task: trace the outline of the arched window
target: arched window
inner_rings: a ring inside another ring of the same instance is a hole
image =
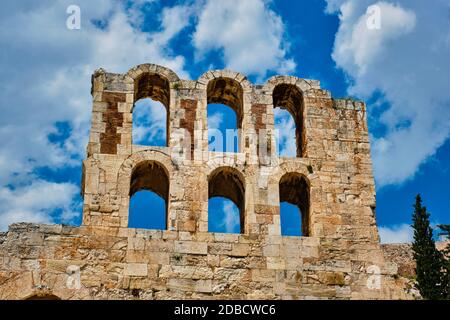
[[[223,104],[208,104],[207,111],[209,151],[220,152],[238,152],[238,147],[239,143],[238,138],[238,129],[236,125],[237,116],[233,109]]]
[[[146,73],[135,79],[135,98],[133,110],[133,128],[132,133],[133,139],[133,143],[136,144],[151,146],[167,146],[169,139],[169,121],[170,91],[170,85],[168,80],[159,75]]]
[[[244,232],[245,198],[244,180],[240,173],[235,169],[227,167],[223,167],[215,170],[208,178],[208,230],[214,232]]]
[[[210,142],[209,147],[210,151],[227,152],[238,152],[240,149],[240,142],[239,131],[242,127],[243,113],[243,90],[240,84],[235,80],[228,78],[218,78],[213,80],[209,81],[207,88],[208,118],[208,133]]]
[[[304,157],[304,143],[305,139],[304,135],[303,112],[303,97],[301,92],[297,86],[289,84],[278,84],[273,91],[273,102],[275,117],[275,129],[279,130],[278,150],[281,156],[291,156]],[[291,140],[294,135],[295,137],[295,143]]]
[[[149,98],[145,98],[137,101],[134,106],[133,111],[133,128],[132,132],[133,136],[133,143],[138,145],[151,146],[167,146],[167,109],[159,102]]]
[[[136,166],[132,173],[130,187],[129,227],[134,228],[157,229],[167,229],[167,221],[169,186],[169,178],[166,170],[160,163],[153,161],[145,161]]]
[[[310,205],[309,198],[309,186],[306,180],[302,175],[295,173],[287,173],[281,178],[279,183],[280,201],[280,211],[281,229],[283,235],[296,235],[309,236],[310,232],[309,209]],[[295,230],[295,226],[297,226],[298,230]]]
[[[278,155],[282,157],[297,157],[296,129],[296,125],[293,117],[290,112],[279,107],[274,109],[274,126],[278,133],[278,137],[277,150]]]

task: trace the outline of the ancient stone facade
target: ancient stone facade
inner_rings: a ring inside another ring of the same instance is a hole
[[[0,236],[0,299],[18,299],[45,296],[67,299],[230,299],[391,299],[408,298],[397,276],[397,265],[385,260],[379,241],[375,217],[375,192],[364,103],[350,100],[335,99],[315,81],[288,76],[274,76],[263,85],[252,85],[243,74],[226,70],[208,71],[197,80],[181,80],[171,69],[144,63],[123,74],[113,74],[100,69],[92,77],[93,113],[87,156],[83,163],[82,193],[84,198],[83,224],[79,227],[56,225],[15,224]],[[133,105],[137,100],[146,97],[159,101],[167,108],[167,147],[136,146],[132,140]],[[237,153],[208,152],[207,103],[224,103],[237,112],[239,149]],[[130,196],[142,189],[152,190],[166,200],[167,230],[128,229]],[[208,233],[208,198],[223,195],[236,203],[241,215],[241,234]],[[278,157],[276,153],[274,123],[274,107],[281,107],[290,112],[296,122],[297,158]],[[301,208],[303,237],[282,236],[280,225],[280,200],[289,202]]]

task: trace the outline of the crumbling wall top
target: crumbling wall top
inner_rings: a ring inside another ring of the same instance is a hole
[[[274,87],[280,84],[289,84],[297,86],[301,92],[308,92],[312,90],[322,90],[320,86],[320,81],[300,78],[294,76],[280,75],[271,76],[264,84],[254,84],[249,81],[245,74],[227,69],[219,70],[210,70],[200,75],[197,80],[181,79],[175,72],[168,68],[155,64],[141,64],[131,68],[130,70],[122,74],[109,72],[101,68],[97,69],[93,75],[93,79],[103,76],[103,81],[109,84],[108,88],[103,88],[112,91],[127,91],[123,84],[131,84],[143,74],[147,73],[158,75],[168,80],[171,86],[179,86],[174,83],[180,83],[182,88],[189,87],[192,82],[192,88],[199,89],[205,89],[210,81],[219,78],[225,78],[233,80],[239,83],[242,87],[243,91],[249,93],[255,90],[259,90],[263,93],[269,94],[273,91]],[[122,84],[122,87],[118,84]]]

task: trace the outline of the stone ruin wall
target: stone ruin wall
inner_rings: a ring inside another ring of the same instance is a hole
[[[263,85],[253,85],[241,74],[226,70],[208,71],[197,80],[180,80],[174,72],[161,66],[146,64],[135,67],[125,74],[114,74],[97,69],[92,78],[92,123],[86,159],[83,163],[82,193],[84,198],[83,221],[80,227],[56,225],[16,224],[0,235],[0,299],[26,299],[32,297],[57,297],[61,299],[371,299],[407,299],[404,282],[397,275],[397,265],[385,259],[380,245],[375,216],[375,191],[364,103],[332,98],[330,92],[320,88],[319,82],[288,76],[274,76]],[[132,120],[134,103],[145,96],[160,101],[167,109],[167,147],[138,146],[132,143]],[[207,103],[225,103],[236,111],[239,131],[239,153],[208,152]],[[128,208],[131,194],[147,188],[167,200],[167,230],[128,229]],[[225,196],[236,202],[241,214],[241,234],[208,233],[208,197]],[[297,158],[285,158],[276,156],[274,129],[274,106],[282,107],[291,113],[297,124]],[[302,212],[303,237],[281,236],[279,205],[281,200],[297,204]],[[379,270],[380,287],[368,285]]]

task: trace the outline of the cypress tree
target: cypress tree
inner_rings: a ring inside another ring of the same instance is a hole
[[[433,232],[430,226],[429,215],[425,207],[422,206],[422,201],[419,193],[416,197],[413,218],[414,240],[412,246],[415,262],[416,260],[416,287],[424,299],[436,300],[446,298],[446,293],[444,287],[446,287],[443,270],[444,264],[444,260],[442,255],[436,248],[433,238]]]

